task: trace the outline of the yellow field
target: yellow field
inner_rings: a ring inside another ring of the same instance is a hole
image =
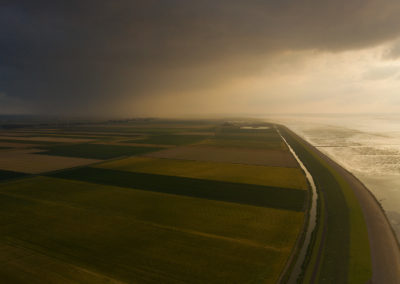
[[[60,137],[40,137],[42,136],[34,137],[12,136],[1,136],[0,139],[3,140],[14,140],[31,141],[48,142],[52,142],[71,143],[81,143],[90,142],[94,140],[92,139],[72,138]]]
[[[161,159],[146,157],[133,157],[120,160],[107,162],[97,165],[97,167],[119,170],[176,176],[205,179],[252,184],[280,187],[302,189],[307,189],[307,183],[304,175],[299,168],[272,167],[237,164],[183,160]]]

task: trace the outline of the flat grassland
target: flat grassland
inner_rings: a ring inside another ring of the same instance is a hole
[[[41,154],[59,156],[76,157],[98,159],[108,159],[122,156],[135,155],[155,151],[162,149],[163,148],[151,147],[142,147],[126,146],[103,144],[69,144],[65,145],[53,145],[44,147],[45,151]]]
[[[62,137],[41,136],[35,137],[24,137],[16,136],[18,137],[12,136],[2,136],[1,138],[0,136],[0,140],[20,140],[25,141],[44,142],[50,142],[69,143],[80,143],[89,142],[93,140],[91,139],[74,138]]]
[[[288,151],[265,149],[243,148],[227,147],[205,146],[182,146],[174,148],[151,153],[146,156],[160,158],[175,159],[190,160],[207,161],[227,163],[232,163],[256,165],[284,167],[299,167],[296,161]]]
[[[197,144],[202,145],[209,146],[224,147],[245,148],[264,149],[269,148],[267,149],[272,149],[285,150],[285,144],[280,141],[280,142],[264,140],[254,140],[248,139],[250,140],[240,139],[231,139],[224,137],[226,138],[212,138],[206,139],[197,143]]]
[[[249,165],[198,161],[166,159],[161,159],[146,157],[131,157],[129,158],[106,162],[96,165],[95,167],[125,171],[137,172],[168,175],[184,177],[232,182],[239,183],[254,184],[277,187],[301,189],[308,189],[307,182],[303,173],[299,168],[273,167],[259,166]]]
[[[211,146],[224,147],[247,148],[259,149],[282,150],[287,150],[285,144],[273,128],[264,129],[260,130],[256,129],[244,129],[233,127],[221,127],[216,131],[215,135],[209,138],[198,143],[198,144]]]
[[[188,134],[184,135],[174,134],[163,134],[159,135],[154,135],[146,137],[141,139],[133,140],[128,140],[124,142],[131,143],[156,144],[175,145],[182,145],[195,143],[205,139],[205,137],[201,135],[192,135]]]
[[[6,248],[1,258],[11,260],[6,269],[0,268],[0,275],[9,280],[28,279],[37,273],[34,266],[26,265],[40,258],[45,267],[58,267],[57,275],[44,273],[50,282],[56,283],[57,278],[72,280],[77,269],[81,275],[89,274],[93,283],[109,278],[120,281],[133,282],[201,282],[212,283],[272,282],[276,281],[299,232],[303,218],[303,213],[172,195],[44,177],[38,177],[19,181],[9,182],[0,186],[0,208],[2,232],[0,238],[1,246]],[[65,269],[72,265],[74,269]]]
[[[11,179],[18,178],[24,176],[26,175],[24,174],[19,172],[15,172],[11,171],[0,170],[0,181]]]
[[[67,179],[77,180],[109,185],[114,185],[131,188],[139,188],[144,190],[195,197],[258,206],[276,208],[299,211],[303,211],[306,195],[304,190],[271,187],[256,185],[196,179],[164,175],[159,175],[143,173],[139,173],[87,167],[66,171],[51,174],[51,176]]]
[[[32,148],[38,146],[35,144],[18,143],[6,142],[0,142],[0,147],[9,148]]]

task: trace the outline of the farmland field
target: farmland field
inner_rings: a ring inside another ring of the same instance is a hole
[[[155,144],[178,145],[191,144],[205,139],[205,137],[200,135],[182,135],[165,134],[161,135],[153,135],[142,139],[132,140],[125,141],[125,142],[130,143],[134,143]]]
[[[293,167],[297,168],[298,166],[296,161],[288,151],[253,148],[240,148],[230,147],[196,146],[181,146],[174,148],[151,153],[146,156],[158,158],[175,159],[189,160],[206,161],[228,163],[246,164],[255,165],[271,166],[282,167]]]
[[[110,170],[106,169],[88,167],[51,174],[51,176],[67,179],[86,181],[100,184],[115,185],[132,188],[139,188],[145,190],[209,199],[264,207],[281,208],[290,210],[301,211],[304,209],[305,198],[306,194],[304,190],[278,188],[255,185],[196,179],[171,176]]]
[[[277,283],[296,246],[304,224],[308,195],[308,185],[302,171],[272,127],[256,130],[216,121],[174,121],[153,120],[143,121],[59,126],[7,131],[7,136],[15,140],[4,139],[1,143],[11,143],[12,149],[3,149],[0,160],[0,187],[0,263],[0,280],[9,283]]]
[[[0,169],[18,172],[27,173],[39,173],[80,166],[91,164],[99,161],[100,160],[90,159],[58,156],[42,155],[42,150],[38,149],[13,149],[6,152],[2,152],[0,156]]]
[[[307,183],[303,173],[299,168],[275,167],[256,166],[252,165],[224,163],[195,161],[187,160],[161,159],[146,157],[133,157],[125,159],[107,162],[96,165],[96,167],[126,171],[149,173],[204,179],[253,184],[290,188],[303,189],[307,189]]]
[[[20,143],[4,142],[0,142],[0,147],[3,148],[32,148],[36,146],[38,145],[32,144]]]
[[[8,136],[4,136],[0,138],[2,140],[20,140],[25,141],[44,142],[57,142],[66,143],[64,142],[73,143],[80,143],[89,142],[92,140],[90,139],[75,138],[61,137],[42,136],[36,137],[16,137]]]
[[[10,171],[0,170],[0,181],[16,178],[24,176],[24,174],[22,173]]]
[[[256,280],[258,276],[266,280],[273,280],[277,275],[273,272],[282,265],[296,238],[296,233],[300,228],[303,214],[299,212],[286,211],[250,206],[132,190],[128,189],[46,178],[36,178],[26,181],[6,184],[0,188],[1,201],[2,227],[7,228],[7,232],[0,239],[22,250],[22,259],[37,251],[38,255],[51,256],[50,261],[54,258],[78,265],[90,271],[101,271],[109,277],[123,281],[152,279],[158,281],[179,279],[183,281],[193,279],[215,282],[219,279],[235,281]],[[27,215],[31,216],[28,225],[25,219]]]
[[[272,149],[285,149],[285,144],[281,141],[256,140],[248,139],[250,140],[240,139],[232,139],[225,137],[223,138],[218,138],[206,139],[199,142],[197,143],[200,145],[204,145],[222,147],[234,147],[239,148]]]
[[[122,156],[132,155],[145,153],[155,151],[161,148],[125,146],[116,145],[96,144],[73,144],[71,145],[60,145],[48,146],[44,148],[46,150],[41,154],[58,156],[77,157],[99,159],[107,159]]]

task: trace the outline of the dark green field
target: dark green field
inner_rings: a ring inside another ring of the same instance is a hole
[[[40,153],[42,154],[60,156],[77,157],[99,159],[108,159],[123,156],[134,155],[146,153],[159,150],[162,148],[150,147],[143,147],[125,146],[115,145],[93,144],[73,144],[71,145],[60,145],[48,146],[44,148],[47,151]]]
[[[0,182],[5,180],[19,178],[25,176],[25,174],[17,172],[10,171],[0,170]]]
[[[166,134],[164,135],[154,135],[147,137],[143,139],[133,140],[128,140],[123,142],[132,143],[154,144],[176,145],[180,145],[191,144],[203,140],[208,136],[198,135],[175,135],[171,134],[171,135]]]
[[[52,145],[59,144],[59,142],[41,141],[22,140],[9,139],[1,139],[0,141],[3,142],[18,143],[25,144],[29,144],[48,145]]]
[[[158,192],[215,200],[258,206],[275,208],[298,211],[303,211],[306,195],[306,191],[302,190],[283,188],[278,188],[248,184],[233,183],[218,181],[214,181],[172,176],[129,172],[97,168],[80,168],[75,170],[56,173],[51,175],[60,178],[78,180],[102,184],[133,188],[138,188]]]

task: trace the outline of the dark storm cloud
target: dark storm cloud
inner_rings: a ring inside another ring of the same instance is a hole
[[[190,1],[186,0],[104,1],[14,1],[1,1],[0,12],[0,92],[16,98],[32,107],[34,111],[61,111],[65,113],[100,112],[107,108],[116,108],[127,99],[173,90],[182,90],[206,87],[232,77],[257,71],[266,56],[285,50],[301,50],[308,49],[334,51],[361,48],[392,39],[400,35],[400,2],[396,0],[263,0]]]

